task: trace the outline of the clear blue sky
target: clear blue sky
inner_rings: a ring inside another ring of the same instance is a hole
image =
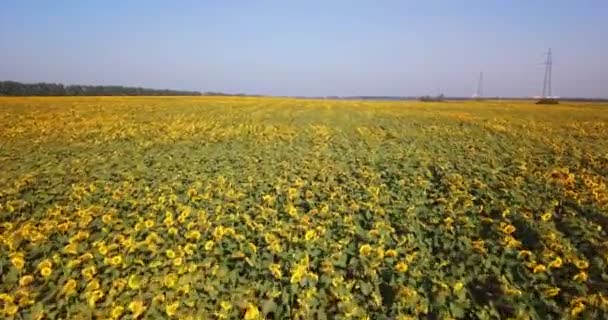
[[[543,75],[543,53],[549,47],[554,49],[554,94],[562,96],[608,97],[608,1],[563,0],[541,1],[520,0],[502,1],[345,1],[263,1],[234,0],[202,1],[149,1],[1,0],[0,5],[0,80],[37,81],[86,84],[115,84],[163,88],[284,95],[411,95],[434,94],[439,90],[448,95],[470,96],[474,91],[479,71],[483,70],[485,94],[504,96],[530,96],[539,94]]]

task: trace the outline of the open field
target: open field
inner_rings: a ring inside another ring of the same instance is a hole
[[[553,319],[564,318],[599,319],[608,316],[608,104],[567,104],[540,106],[525,102],[449,102],[443,103],[301,100],[270,98],[89,97],[85,98],[0,98],[0,318],[37,318],[172,318],[217,319],[242,318],[358,319],[475,318]]]

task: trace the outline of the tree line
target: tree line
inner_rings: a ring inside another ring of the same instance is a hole
[[[0,81],[0,96],[197,96],[202,94],[196,91],[169,90],[167,89],[155,89],[136,87],[114,86],[82,85],[66,85],[54,83],[38,83],[28,84],[11,81]]]

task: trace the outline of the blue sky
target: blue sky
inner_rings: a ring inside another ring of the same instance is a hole
[[[139,1],[1,0],[0,5],[0,80],[37,81],[88,84],[115,84],[161,88],[285,95],[411,95],[434,94],[440,91],[448,95],[469,96],[474,92],[479,71],[484,71],[484,93],[494,96],[531,96],[540,94],[543,71],[543,52],[550,47],[554,50],[553,92],[560,96],[608,97],[608,1],[539,1],[512,0],[508,1],[315,1],[230,1]]]

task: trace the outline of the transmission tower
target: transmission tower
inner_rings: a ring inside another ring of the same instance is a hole
[[[552,67],[552,53],[551,48],[549,48],[547,53],[546,54],[546,61],[544,62],[545,68],[544,78],[543,85],[542,94],[542,98],[550,98],[552,95],[551,89]]]
[[[483,95],[483,72],[480,72],[478,82],[477,90],[475,95],[477,98],[481,98]]]

